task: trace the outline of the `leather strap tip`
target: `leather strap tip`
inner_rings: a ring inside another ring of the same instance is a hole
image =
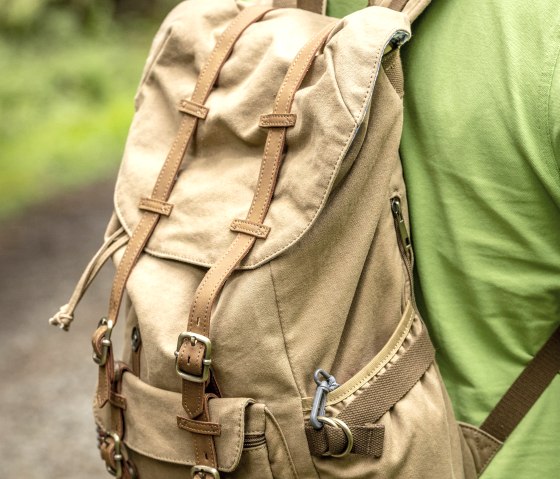
[[[271,228],[263,224],[258,223],[246,220],[234,219],[230,226],[231,231],[241,233],[247,234],[261,239],[266,239],[270,232]]]
[[[283,128],[292,127],[296,124],[297,116],[296,114],[266,114],[260,116],[259,123],[259,127],[264,128]]]
[[[207,117],[209,110],[208,108],[204,106],[187,99],[182,99],[178,105],[178,110],[183,113],[185,113],[203,120]]]
[[[167,216],[171,214],[173,208],[173,204],[151,198],[142,198],[139,204],[139,209],[152,212],[160,215]]]

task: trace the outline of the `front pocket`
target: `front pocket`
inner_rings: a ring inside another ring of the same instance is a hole
[[[239,479],[294,479],[298,478],[283,434],[272,413],[262,404],[253,404],[247,410],[245,435],[241,459],[238,467],[232,475],[227,477]]]
[[[125,431],[124,442],[141,478],[162,477],[170,479],[187,477],[191,467],[196,464],[192,433],[177,427],[177,416],[185,416],[181,404],[181,394],[153,387],[129,373],[125,373],[122,382],[122,394],[126,399],[126,407],[124,411]],[[214,437],[219,468],[222,477],[234,479],[297,479],[291,457],[281,430],[272,414],[263,404],[259,404],[248,398],[216,398],[209,401],[210,420],[221,424],[221,435]],[[110,431],[110,410],[108,406],[101,409],[93,406],[97,424],[104,431]]]

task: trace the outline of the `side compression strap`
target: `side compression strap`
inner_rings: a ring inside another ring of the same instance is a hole
[[[381,374],[336,417],[348,425],[354,439],[350,453],[380,457],[383,451],[384,433],[384,426],[376,423],[388,411],[410,391],[426,372],[433,362],[435,357],[435,351],[424,324],[423,329],[416,340],[393,364],[389,364],[386,370]],[[347,448],[347,438],[345,433],[341,428],[325,423],[321,429],[316,430],[307,422],[305,429],[311,453],[318,456],[340,454]]]
[[[560,327],[559,327],[523,371],[499,402],[479,428],[503,443],[526,415],[555,377],[560,371]]]

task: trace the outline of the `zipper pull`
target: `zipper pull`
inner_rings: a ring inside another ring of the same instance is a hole
[[[397,225],[402,245],[406,254],[410,257],[411,248],[412,246],[410,236],[407,229],[406,224],[403,217],[401,204],[399,197],[391,198],[391,207],[392,213]]]

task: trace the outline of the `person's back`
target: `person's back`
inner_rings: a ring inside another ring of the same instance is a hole
[[[439,351],[438,360],[459,420],[480,424],[560,322],[560,115],[560,76],[556,67],[560,46],[560,2],[515,2],[499,0],[434,0],[415,25],[412,41],[403,48],[405,79],[405,121],[401,148],[408,190],[422,310]],[[511,436],[482,477],[489,479],[514,478],[539,479],[556,477],[560,468],[560,380],[558,376]],[[329,14],[338,16],[363,6],[361,1],[330,0]]]

